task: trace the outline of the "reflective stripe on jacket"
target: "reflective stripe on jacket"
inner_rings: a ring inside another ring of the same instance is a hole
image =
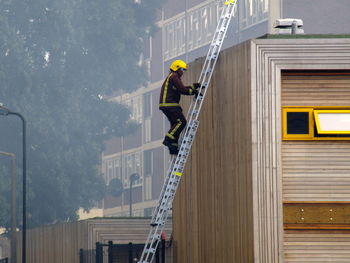
[[[161,89],[159,103],[159,107],[173,107],[180,106],[179,101],[180,103],[181,94],[186,95],[192,95],[194,90],[195,89],[191,86],[186,86],[182,83],[180,75],[176,72],[171,72],[167,77],[164,82]]]

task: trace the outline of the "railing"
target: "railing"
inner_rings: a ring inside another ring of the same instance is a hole
[[[141,255],[145,244],[135,244],[131,243],[127,244],[114,244],[110,240],[107,245],[99,242],[96,243],[96,249],[90,250],[79,249],[79,263],[133,263],[137,262]],[[170,241],[162,240],[156,254],[154,263],[170,263],[174,262],[173,257],[173,246]],[[0,261],[0,263],[9,263],[6,261]]]

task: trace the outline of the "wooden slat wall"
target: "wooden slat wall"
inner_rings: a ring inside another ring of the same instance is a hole
[[[282,146],[283,193],[283,197],[285,201],[350,201],[350,141],[283,141]],[[350,97],[350,71],[329,71],[295,72],[291,71],[282,73],[282,106],[345,106],[349,105]]]
[[[43,227],[28,230],[27,237],[27,263],[79,263],[79,249],[95,249],[95,242],[107,243],[112,240],[115,244],[126,244],[130,242],[137,243],[145,243],[149,232],[149,218],[141,219],[133,218],[131,219],[90,219],[76,222],[59,224]],[[21,253],[21,232],[19,232],[17,238],[17,262],[20,263],[22,258]],[[167,239],[169,239],[172,231],[172,220],[168,220],[164,229]]]
[[[312,72],[310,73],[287,72],[282,75],[282,105],[285,106],[348,106],[350,99],[350,71],[325,71],[321,73]]]
[[[349,232],[343,231],[302,231],[302,235],[300,231],[286,231],[284,240],[285,256],[285,263],[292,262],[311,262],[315,263],[336,262],[350,262],[350,237]]]
[[[249,65],[250,61],[250,43],[245,43],[234,48],[228,49],[221,53],[200,117],[200,125],[189,161],[176,196],[173,208],[174,234],[177,247],[177,263],[197,262],[206,263],[239,262],[249,263],[254,262],[252,190],[251,163],[251,113]],[[203,59],[190,64],[190,70],[185,73],[184,83],[196,82],[203,64]]]
[[[86,231],[86,221],[81,221],[72,223],[60,224],[27,230],[27,263],[64,263],[66,262],[79,263],[79,249],[82,248],[87,249],[87,238],[88,234]],[[17,261],[18,263],[22,262],[21,233],[20,231],[17,236]]]
[[[350,141],[282,141],[282,148],[283,201],[289,201],[350,201]],[[325,72],[287,72],[282,75],[282,106],[348,106],[350,99],[350,73],[345,71],[340,72],[323,71]],[[296,230],[292,231],[284,230],[284,246],[285,262],[350,262],[350,231],[320,230]]]
[[[282,147],[283,193],[283,201],[350,201],[350,142],[346,141],[284,141]]]

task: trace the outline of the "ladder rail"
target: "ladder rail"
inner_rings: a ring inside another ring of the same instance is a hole
[[[233,5],[229,5],[230,9],[223,9],[222,12],[221,17],[224,17],[231,13],[232,15],[228,16],[227,22],[225,19],[220,20],[215,33],[205,60],[205,63],[202,69],[198,82],[201,83],[201,87],[198,90],[200,94],[204,90],[203,96],[197,96],[192,102],[190,106],[189,110],[187,114],[187,118],[190,122],[193,117],[192,113],[194,108],[199,104],[196,115],[194,119],[198,119],[199,113],[201,109],[212,75],[217,62],[219,53],[223,44],[224,37],[225,37],[232,17],[235,10],[237,1],[235,1]],[[217,42],[215,38],[215,34],[219,34],[216,37],[219,37],[220,33],[222,34],[222,39],[219,43],[219,45],[216,44]],[[213,61],[211,58],[214,52],[217,52],[216,58]],[[208,78],[206,80],[206,74],[211,67]],[[224,26],[224,32],[219,30]],[[210,67],[211,63],[214,64]]]
[[[198,120],[200,111],[202,107],[217,60],[232,17],[235,11],[238,0],[231,0],[224,2],[227,6],[223,8],[218,24],[211,43],[198,81],[202,85],[198,90],[200,95],[196,96],[191,103],[187,115],[188,124],[180,140],[180,145],[179,152],[176,156],[171,158],[170,164],[167,173],[157,204],[156,209],[154,209],[151,222],[151,228],[145,245],[139,263],[151,263],[154,259],[156,250],[160,241],[161,233],[163,232],[167,218],[177,191],[187,159],[190,153],[191,149],[199,124]]]
[[[166,174],[167,176],[165,178],[164,185],[163,183],[162,189],[159,196],[157,203],[158,204],[156,209],[154,209],[152,216],[151,225],[155,220],[155,218],[158,211],[159,206],[162,200],[161,200],[163,195],[166,190],[168,183],[170,179],[170,177],[168,176],[172,170],[175,162],[175,158],[173,157],[171,157],[170,164],[168,170]]]
[[[186,142],[188,143],[189,141],[182,141],[180,148],[179,154],[173,160],[171,169],[169,169],[166,183],[163,186],[162,193],[161,197],[164,197],[165,192],[174,192],[172,193],[168,193],[167,198],[160,198],[158,202],[157,213],[163,204],[169,202],[169,197],[171,197],[171,202],[175,195],[181,175],[177,175],[174,173],[182,173],[189,154],[188,145],[186,150]],[[198,121],[193,121],[188,125],[189,129],[185,133],[185,138],[193,143],[195,133],[198,127]],[[157,216],[155,212],[152,219],[152,223],[156,223]],[[168,183],[172,180],[174,181],[172,186]]]

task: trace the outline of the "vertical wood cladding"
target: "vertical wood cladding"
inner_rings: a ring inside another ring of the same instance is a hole
[[[91,219],[74,222],[63,223],[40,227],[41,228],[28,229],[27,238],[27,263],[79,263],[79,249],[91,250],[95,249],[96,242],[100,242],[106,244],[111,240],[115,244],[127,244],[131,242],[138,244],[144,243],[147,238],[149,227],[149,218],[142,219],[134,218],[122,219],[103,218],[99,219]],[[20,263],[22,258],[21,253],[22,237],[21,232],[17,232],[17,248],[18,254],[16,263]],[[168,238],[171,233],[171,219],[165,225],[164,231]],[[95,262],[92,257],[89,262]]]
[[[199,262],[203,263],[240,262],[254,262],[253,255],[252,183],[251,170],[251,123],[250,74],[249,68],[250,58],[250,43],[245,43],[234,48],[226,50],[220,55],[200,116],[200,124],[188,163],[174,202],[173,215],[175,240],[177,244],[177,262]],[[189,71],[185,73],[184,83],[197,82],[203,63],[203,58],[191,64]],[[183,104],[187,105],[188,100]]]

